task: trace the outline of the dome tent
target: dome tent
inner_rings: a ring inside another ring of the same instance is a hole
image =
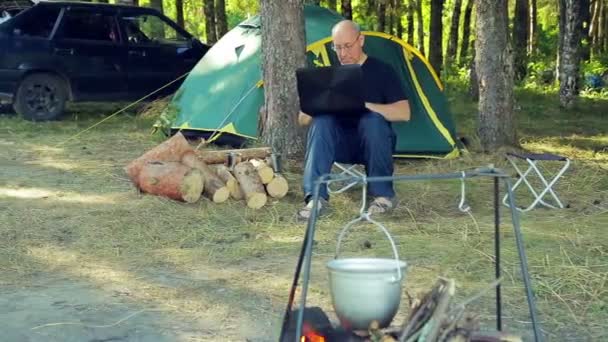
[[[180,131],[187,136],[201,136],[209,139],[236,145],[246,139],[256,139],[258,135],[259,112],[264,100],[261,64],[261,19],[257,16],[243,22],[229,32],[216,43],[193,69],[174,96],[170,107],[177,112],[171,127],[173,133]],[[412,113],[411,120],[407,122],[392,123],[397,136],[395,157],[426,157],[447,158],[459,155],[455,135],[455,130],[441,81],[426,59],[414,48],[398,38],[384,33],[365,31],[365,52],[391,65],[397,73],[409,100]],[[331,29],[342,17],[330,10],[316,6],[306,5],[304,11],[307,48],[307,58],[309,65],[324,66],[338,64],[337,57],[331,48]]]

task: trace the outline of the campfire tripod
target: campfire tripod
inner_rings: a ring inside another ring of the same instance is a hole
[[[303,274],[302,289],[296,327],[295,342],[299,342],[302,335],[302,328],[308,288],[310,279],[310,275],[313,241],[317,219],[320,185],[335,182],[360,183],[365,188],[368,182],[436,180],[461,179],[463,195],[458,209],[464,211],[468,210],[464,204],[464,180],[479,177],[491,177],[494,181],[493,191],[494,195],[495,259],[495,276],[497,280],[501,277],[500,262],[500,193],[499,184],[501,179],[505,185],[508,197],[515,238],[531,321],[534,333],[535,341],[543,341],[537,317],[535,301],[532,291],[527,259],[523,244],[523,238],[521,232],[518,213],[516,209],[514,196],[509,176],[500,170],[493,167],[487,168],[479,168],[472,171],[463,171],[454,173],[413,175],[396,175],[388,177],[365,177],[334,175],[324,175],[316,181],[312,199],[313,207],[298,261],[292,285],[282,327],[280,341],[283,341],[286,335],[292,312],[292,304],[295,298],[295,293],[303,266]],[[497,330],[502,331],[502,317],[501,286],[496,284],[496,310]]]

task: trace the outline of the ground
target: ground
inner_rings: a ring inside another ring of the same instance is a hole
[[[136,192],[122,170],[126,164],[163,139],[150,133],[151,118],[126,113],[112,118],[82,133],[121,106],[91,104],[72,106],[64,121],[32,124],[11,115],[0,116],[0,320],[5,341],[276,341],[305,227],[292,219],[302,200],[299,190],[300,168],[298,160],[287,163],[287,176],[292,189],[287,197],[255,211],[236,201],[218,205],[204,199],[190,205]],[[569,208],[562,210],[537,209],[520,217],[539,315],[546,338],[555,341],[599,341],[607,339],[608,295],[608,138],[605,127],[608,100],[587,99],[570,112],[558,109],[555,95],[523,90],[518,92],[517,118],[523,148],[564,154],[574,159],[573,165],[556,189]],[[466,182],[466,200],[472,208],[471,215],[459,212],[460,183],[456,181],[401,183],[397,185],[400,203],[396,210],[382,220],[397,241],[400,257],[409,264],[401,310],[395,321],[402,321],[407,311],[407,294],[417,296],[431,287],[438,275],[456,279],[458,300],[463,300],[481,290],[493,280],[493,228],[491,180],[481,179]],[[324,263],[333,257],[337,232],[357,214],[361,192],[354,190],[332,198],[332,212],[318,224],[309,302],[332,312]],[[510,217],[504,206],[501,226],[503,274],[504,328],[530,338],[530,326]],[[398,161],[397,172],[405,174],[459,171],[492,164],[508,169],[500,153],[482,154],[473,151],[458,160]],[[387,240],[371,226],[361,225],[349,235],[342,249],[349,255],[390,256]],[[464,93],[450,94],[460,133],[473,136],[474,104],[463,100]],[[494,327],[494,298],[491,292],[469,307],[469,311],[479,315],[485,328]],[[530,199],[522,193],[518,200]]]

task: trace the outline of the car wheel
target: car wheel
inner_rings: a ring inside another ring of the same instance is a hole
[[[15,98],[13,103],[15,111],[27,120],[36,121],[44,121],[57,119],[63,114],[67,97],[67,90],[64,81],[58,77],[50,74],[43,73],[28,75],[20,84]]]

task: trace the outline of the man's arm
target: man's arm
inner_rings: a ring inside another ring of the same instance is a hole
[[[407,100],[401,100],[393,103],[387,104],[365,103],[366,107],[372,111],[380,114],[388,121],[394,122],[397,121],[409,121],[411,115],[409,103]]]
[[[309,115],[301,111],[300,111],[298,115],[298,124],[301,126],[308,126],[312,121],[312,117]]]

